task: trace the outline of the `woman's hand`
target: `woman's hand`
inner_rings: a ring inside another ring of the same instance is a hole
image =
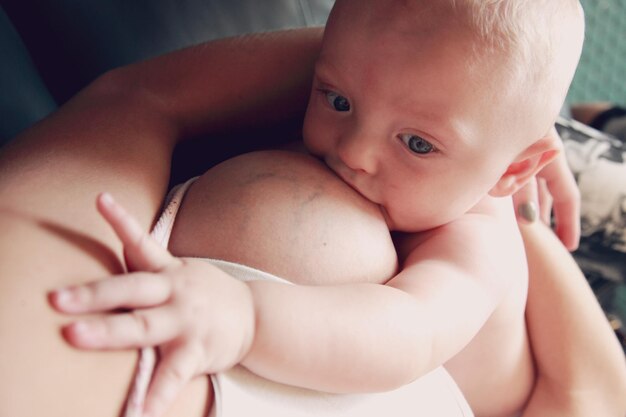
[[[58,311],[70,314],[102,313],[94,318],[82,319],[65,326],[62,333],[71,345],[83,349],[122,349],[159,346],[160,360],[146,398],[144,415],[159,416],[165,411],[185,384],[194,376],[227,370],[238,363],[248,352],[253,341],[255,320],[252,296],[246,285],[206,262],[198,259],[176,258],[146,234],[135,220],[106,193],[98,197],[98,210],[113,228],[123,244],[129,270],[136,271],[83,285],[58,290],[51,293],[51,302]]]
[[[524,187],[513,196],[515,205],[518,211],[518,218],[520,214],[524,217],[524,211],[530,216],[532,209],[536,210],[536,215],[549,226],[552,211],[554,211],[556,234],[567,249],[571,251],[578,247],[580,236],[580,195],[577,184],[571,171],[568,166],[562,146],[562,142],[554,126],[549,133],[561,147],[561,151],[557,157],[537,174],[537,178],[528,186]]]
[[[566,248],[571,251],[578,247],[580,236],[580,193],[577,184],[571,171],[568,166],[562,145],[562,141],[554,126],[550,133],[561,146],[561,151],[557,158],[541,170],[537,176],[539,181],[539,204],[541,205],[549,199],[549,203],[544,205],[553,208],[555,219],[555,232]],[[550,208],[546,211],[550,214]]]

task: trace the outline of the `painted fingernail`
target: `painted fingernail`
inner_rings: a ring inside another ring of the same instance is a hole
[[[525,220],[531,223],[537,219],[538,215],[537,205],[533,201],[528,202],[518,205],[518,215]]]

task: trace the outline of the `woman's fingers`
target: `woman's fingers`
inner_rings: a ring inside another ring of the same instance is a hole
[[[150,309],[136,310],[129,313],[112,314],[94,318],[81,320],[70,324],[63,328],[63,333],[66,339],[74,346],[85,349],[123,349],[153,346],[171,341],[180,335],[183,329],[177,315],[172,312],[172,306],[165,306]]]
[[[579,199],[562,200],[557,200],[555,199],[553,204],[556,221],[555,230],[556,234],[567,248],[571,251],[577,249],[579,244],[581,231],[580,218],[580,204]]]
[[[172,404],[182,389],[198,372],[198,367],[201,362],[202,357],[201,346],[194,344],[183,344],[175,347],[169,346],[161,351],[161,359],[157,367],[146,398],[143,417],[159,417],[163,415]]]
[[[118,277],[93,282],[83,285],[64,288],[54,291],[50,295],[50,300],[53,306],[61,312],[74,314],[83,313],[103,312],[121,308],[137,308],[148,307],[161,304],[170,298],[172,290],[171,281],[167,278],[157,274],[136,272]]]
[[[545,175],[545,179],[548,190],[553,199],[553,209],[555,221],[555,231],[558,237],[569,250],[573,250],[577,248],[580,240],[580,193],[575,181],[564,162],[561,162],[556,169],[562,174]]]
[[[525,185],[513,195],[513,200],[515,207],[517,216],[520,221],[529,222],[533,222],[537,219],[539,214],[538,209],[538,193],[536,180],[533,178]]]
[[[97,206],[98,210],[105,219],[111,226],[123,244],[125,253],[127,266],[130,271],[145,271],[156,272],[161,270],[170,265],[178,263],[178,259],[172,256],[166,249],[162,247],[145,232],[135,218],[128,213],[120,204],[116,202],[110,194],[106,193],[102,193],[97,198]]]
[[[547,187],[546,182],[543,178],[536,178],[537,185],[537,189],[539,210],[539,217],[542,222],[549,226],[551,225],[551,220],[553,205],[553,198],[549,191]]]
[[[559,238],[569,250],[573,250],[578,247],[580,236],[580,192],[573,174],[568,165],[563,150],[556,159],[542,169],[538,176],[546,181],[547,188],[553,199],[553,209],[556,228],[555,232]],[[561,140],[554,126],[550,133],[563,148]]]

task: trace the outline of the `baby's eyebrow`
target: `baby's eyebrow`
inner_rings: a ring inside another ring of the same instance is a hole
[[[471,141],[464,129],[460,127],[453,123],[443,123],[440,128],[445,138],[447,144],[452,144],[466,146],[470,145]]]
[[[470,142],[467,130],[462,123],[440,115],[435,111],[413,111],[411,114],[414,122],[419,124],[425,132],[431,135],[445,148],[453,145],[460,144],[464,146],[469,146]]]

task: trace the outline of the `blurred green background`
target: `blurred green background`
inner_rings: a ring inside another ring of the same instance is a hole
[[[626,105],[626,0],[581,0],[586,16],[586,37],[581,60],[567,99],[569,104],[586,101],[610,101]]]

